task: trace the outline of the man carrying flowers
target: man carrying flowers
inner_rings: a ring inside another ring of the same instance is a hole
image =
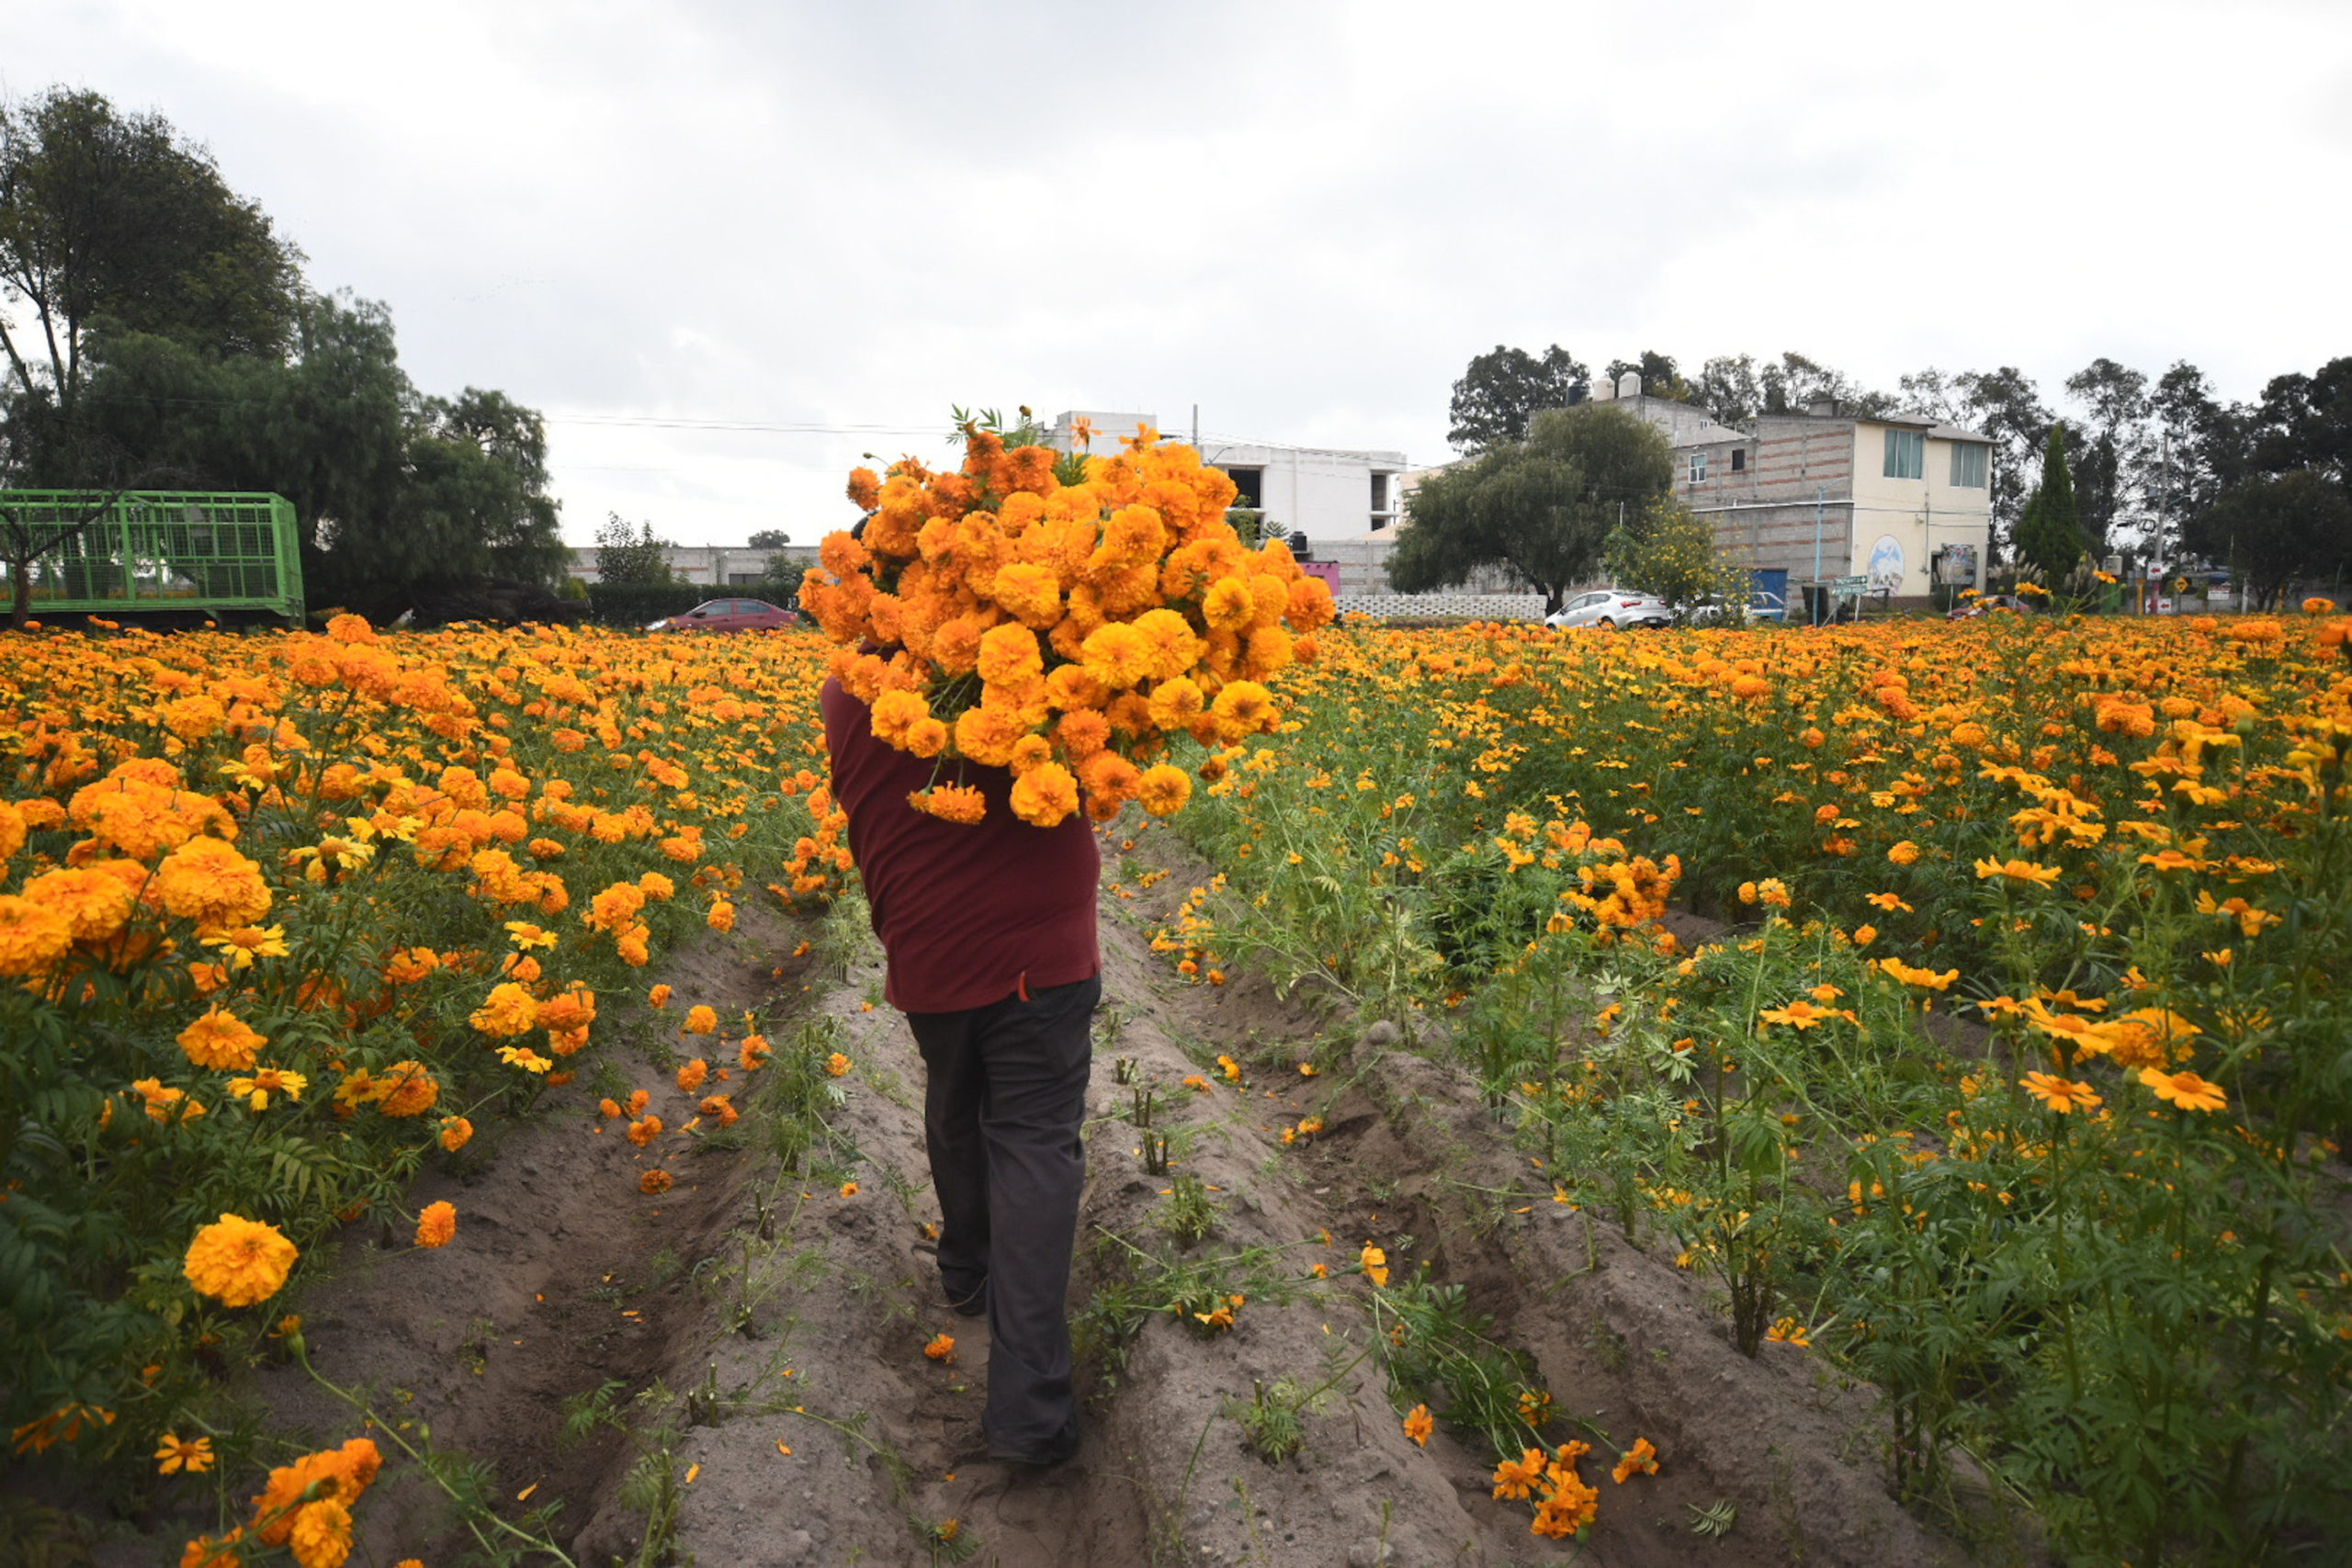
[[[937,1250],[944,1287],[959,1312],[989,1315],[990,1344],[985,1434],[993,1457],[1041,1464],[1066,1459],[1077,1445],[1065,1302],[1084,1167],[1080,1134],[1100,984],[1095,898],[1100,863],[1088,820],[1109,821],[1131,800],[1168,816],[1189,799],[1192,776],[1169,760],[1173,738],[1228,746],[1273,728],[1280,713],[1263,680],[1316,652],[1311,633],[1331,618],[1329,594],[1280,547],[1250,551],[1224,518],[1235,491],[1227,477],[1142,428],[1116,458],[1006,446],[995,433],[968,425],[962,469],[937,473],[907,457],[882,478],[857,469],[848,492],[867,515],[855,530],[828,536],[799,602],[837,645],[822,701],[833,786],[888,964],[885,996],[907,1015],[927,1066],[926,1139],[944,1223]]]

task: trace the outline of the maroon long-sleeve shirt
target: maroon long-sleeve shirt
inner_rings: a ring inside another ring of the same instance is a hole
[[[949,1012],[988,1005],[1022,992],[1083,980],[1100,973],[1096,899],[1100,861],[1092,832],[1082,811],[1049,829],[1032,826],[1012,813],[1010,772],[956,761],[935,765],[873,737],[868,705],[829,679],[820,694],[836,800],[847,815],[850,844],[887,958],[886,999],[903,1012]],[[912,808],[906,796],[936,782],[978,786],[988,808],[978,825],[945,822]]]

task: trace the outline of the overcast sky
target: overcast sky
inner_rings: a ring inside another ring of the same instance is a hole
[[[2188,358],[2233,398],[2352,350],[2352,4],[2309,0],[1955,5],[1308,3],[1122,5],[406,0],[401,5],[10,0],[0,6],[0,93],[22,96],[64,83],[167,118],[307,252],[311,284],[386,301],[420,389],[497,388],[546,413],[567,536],[583,544],[612,510],[684,543],[734,543],[766,526],[808,542],[845,520],[841,481],[864,451],[942,457],[949,404],[1153,411],[1172,432],[1282,444],[1402,449],[1415,464],[1444,460],[1449,387],[1476,353],[1558,342],[1594,366],[1651,347],[1681,359],[1795,349],[1880,387],[1917,367],[2022,367],[2056,403],[2064,376],[2102,354],[2153,374]]]

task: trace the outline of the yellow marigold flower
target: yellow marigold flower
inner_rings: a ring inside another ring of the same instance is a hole
[[[153,1120],[166,1124],[193,1119],[205,1113],[205,1107],[186,1096],[184,1089],[164,1086],[158,1078],[149,1077],[134,1081],[130,1088],[141,1098],[146,1114]]]
[[[253,1067],[266,1039],[216,1003],[181,1032],[176,1039],[185,1055],[197,1066],[238,1071]]]
[[[168,1431],[161,1435],[159,1448],[154,1456],[159,1462],[159,1473],[171,1474],[185,1469],[189,1474],[199,1473],[211,1468],[214,1459],[209,1438],[201,1436],[184,1440]]]
[[[252,1076],[232,1078],[228,1089],[233,1097],[246,1100],[251,1110],[257,1112],[266,1110],[272,1094],[284,1093],[288,1100],[299,1100],[309,1081],[304,1075],[273,1067],[258,1068]]]
[[[1148,814],[1154,817],[1168,817],[1182,809],[1189,800],[1193,786],[1191,775],[1183,770],[1162,762],[1145,770],[1137,782],[1136,797]]]
[[[457,1221],[455,1206],[447,1201],[438,1201],[430,1204],[421,1213],[415,1233],[414,1245],[421,1248],[438,1248],[447,1244],[454,1236]]]
[[[1810,1028],[1826,1019],[1838,1016],[1835,1011],[1814,1005],[1811,1001],[1800,998],[1792,1001],[1783,1008],[1759,1010],[1758,1016],[1762,1021],[1789,1025],[1802,1030]]]
[[[297,1247],[273,1225],[224,1213],[217,1223],[203,1227],[191,1243],[184,1260],[184,1273],[197,1291],[232,1307],[250,1305],[273,1296],[282,1286],[299,1255]]]
[[[1887,852],[1887,859],[1895,865],[1907,866],[1913,864],[1919,859],[1921,851],[1916,843],[1905,839],[1891,846]]]
[[[829,1076],[839,1077],[845,1075],[853,1069],[854,1062],[847,1055],[837,1051],[830,1055],[824,1065],[824,1069]]]
[[[2053,1111],[2064,1114],[2097,1109],[2104,1100],[2088,1083],[2068,1080],[2055,1075],[2036,1071],[2028,1073],[2019,1084],[2027,1092]]]
[[[1384,1287],[1387,1284],[1389,1273],[1385,1250],[1376,1245],[1366,1244],[1360,1252],[1360,1267],[1363,1274],[1376,1287]]]
[[[1974,862],[1974,870],[1980,880],[2000,877],[2012,882],[2048,886],[2056,883],[2063,875],[2063,869],[2013,858],[2004,863],[1987,858]]]
[[[2221,1088],[2191,1071],[2169,1072],[2153,1066],[2141,1069],[2139,1080],[2154,1090],[2159,1098],[2183,1110],[2209,1112],[2223,1109],[2227,1106],[2226,1092]]]
[[[507,981],[492,988],[483,1004],[469,1016],[469,1021],[476,1031],[493,1037],[507,1038],[523,1034],[537,1025],[538,1003],[522,985]]]

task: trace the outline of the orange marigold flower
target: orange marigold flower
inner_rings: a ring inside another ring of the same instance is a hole
[[[1014,781],[1009,800],[1015,816],[1042,829],[1057,825],[1079,807],[1077,783],[1066,767],[1048,761]]]
[[[669,1172],[658,1168],[648,1169],[641,1173],[639,1182],[641,1192],[649,1196],[661,1194],[670,1190],[673,1184],[673,1179]]]
[[[1658,1470],[1657,1451],[1647,1438],[1636,1438],[1632,1449],[1623,1454],[1612,1472],[1612,1481],[1621,1484],[1635,1473],[1656,1474]]]
[[[469,1021],[477,1032],[494,1037],[509,1038],[527,1032],[537,1023],[538,1003],[521,984],[508,980],[493,987],[481,1006],[470,1014]]]
[[[666,1008],[673,994],[673,987],[666,984],[658,984],[651,987],[648,994],[648,1005],[658,1010]]]
[[[2210,1112],[2226,1108],[2228,1097],[2222,1089],[2191,1071],[2167,1072],[2154,1066],[2141,1069],[2139,1077],[2141,1082],[2154,1090],[2159,1098],[2185,1111]]]
[[[472,1137],[474,1129],[469,1120],[462,1116],[449,1116],[442,1119],[437,1141],[445,1150],[453,1153],[462,1148]]]
[[[421,1114],[436,1103],[440,1086],[423,1062],[411,1059],[392,1063],[369,1087],[381,1113],[390,1118],[406,1118]]]
[[[1403,1419],[1402,1427],[1405,1433],[1418,1447],[1425,1448],[1435,1425],[1426,1404],[1419,1404]]]
[[[824,1063],[824,1069],[828,1075],[836,1077],[845,1075],[854,1068],[853,1059],[841,1052],[833,1052]]]
[[[924,1346],[923,1353],[926,1358],[945,1364],[953,1364],[956,1352],[956,1339],[951,1336],[942,1331]]]
[[[698,1004],[690,1009],[681,1028],[681,1033],[695,1035],[707,1035],[715,1032],[718,1024],[715,1009],[707,1005]]]
[[[1913,864],[1920,858],[1920,848],[1914,842],[1905,839],[1891,846],[1887,852],[1887,859],[1895,865],[1907,866]]]
[[[2070,1080],[2049,1073],[2035,1071],[2027,1074],[2019,1084],[2027,1092],[2052,1111],[2063,1114],[2095,1109],[2104,1101],[2089,1083]]]
[[[1362,1271],[1376,1288],[1387,1285],[1389,1271],[1385,1250],[1376,1245],[1367,1244],[1361,1249],[1359,1261]]]
[[[1493,1498],[1497,1500],[1523,1500],[1529,1497],[1532,1488],[1543,1480],[1548,1457],[1542,1449],[1528,1448],[1517,1461],[1507,1460],[1498,1463],[1493,1474]]]
[[[282,1286],[299,1255],[298,1247],[273,1225],[224,1213],[217,1223],[204,1226],[191,1243],[184,1260],[184,1273],[197,1291],[232,1307],[250,1305],[273,1296]]]
[[[663,1123],[658,1115],[647,1114],[631,1122],[626,1134],[632,1145],[641,1148],[646,1146],[663,1131]]]
[[[709,1070],[707,1060],[697,1056],[677,1069],[675,1079],[679,1091],[691,1094],[698,1090],[707,1077]]]
[[[216,1003],[178,1034],[177,1041],[187,1058],[198,1066],[227,1070],[245,1070],[254,1066],[259,1048],[266,1043],[265,1038]]]
[[[426,1206],[420,1215],[414,1237],[415,1246],[422,1248],[438,1248],[447,1244],[454,1236],[457,1222],[456,1211],[453,1204],[446,1201],[437,1201]]]

